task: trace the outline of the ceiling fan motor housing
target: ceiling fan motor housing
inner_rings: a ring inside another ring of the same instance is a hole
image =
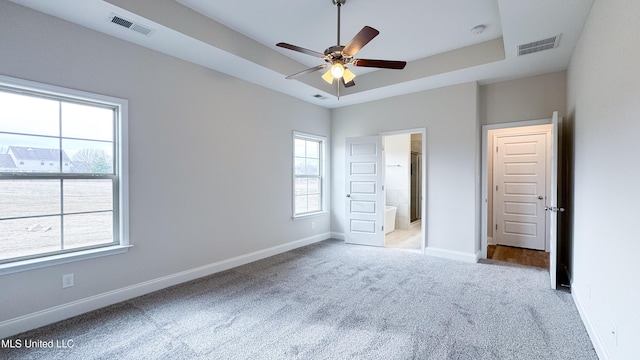
[[[341,62],[343,64],[349,64],[353,57],[348,57],[343,54],[342,51],[345,47],[341,45],[335,45],[337,46],[332,46],[328,48],[324,51],[325,57],[325,61],[329,63]]]

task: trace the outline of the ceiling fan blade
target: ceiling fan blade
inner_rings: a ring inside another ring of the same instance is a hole
[[[351,62],[354,66],[365,67],[383,68],[390,69],[403,69],[406,65],[406,61],[377,60],[369,59],[355,59]]]
[[[342,53],[347,56],[350,57],[354,56],[357,52],[379,34],[379,31],[373,28],[368,26],[364,26],[362,30],[343,48]]]
[[[354,86],[355,84],[354,80],[352,80],[350,81],[345,83],[344,78],[341,78],[342,83],[344,86],[346,88]]]
[[[323,64],[315,67],[309,68],[293,74],[286,77],[286,79],[291,79],[304,75],[320,70],[328,66],[328,64]]]
[[[276,45],[276,46],[303,53],[309,55],[321,58],[324,58],[325,55],[322,53],[307,49],[294,45],[293,45],[286,43],[281,42],[277,44]]]

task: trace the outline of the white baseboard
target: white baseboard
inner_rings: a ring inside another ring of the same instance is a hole
[[[576,289],[572,282],[571,287],[572,290],[571,293],[573,299],[582,321],[586,329],[595,351],[597,355],[600,360],[609,360],[610,358],[601,339],[592,322],[587,312],[583,306],[580,299],[577,294]]]
[[[430,247],[426,247],[425,250],[425,255],[427,255],[444,258],[452,260],[461,261],[463,262],[474,263],[478,262],[479,257],[479,253],[468,253],[450,250]]]
[[[345,241],[345,237],[344,233],[342,233],[332,232],[331,235],[332,238]]]
[[[0,339],[11,336],[91,311],[175,285],[236,267],[328,239],[332,237],[332,233],[328,232],[254,252],[166,276],[89,297],[15,318],[0,322]]]

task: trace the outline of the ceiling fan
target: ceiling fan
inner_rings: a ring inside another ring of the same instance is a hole
[[[338,80],[337,85],[338,97],[339,99],[340,82],[346,87],[350,87],[355,85],[354,79],[356,75],[347,68],[347,64],[360,67],[367,67],[391,69],[403,69],[406,65],[405,61],[378,60],[368,59],[358,59],[354,58],[357,52],[379,34],[379,31],[369,26],[364,26],[360,32],[345,46],[340,45],[340,12],[341,6],[345,4],[347,0],[331,0],[333,4],[337,6],[337,45],[329,47],[322,53],[286,43],[280,42],[276,46],[303,53],[323,59],[326,63],[299,72],[286,77],[286,79],[292,79],[304,75],[329,67],[329,69],[322,77],[327,83],[332,84],[334,80]]]

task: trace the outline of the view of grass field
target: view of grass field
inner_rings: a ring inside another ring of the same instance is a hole
[[[68,249],[109,243],[113,242],[113,215],[112,182],[108,179],[23,180],[3,179],[0,183],[0,260],[26,256]]]

